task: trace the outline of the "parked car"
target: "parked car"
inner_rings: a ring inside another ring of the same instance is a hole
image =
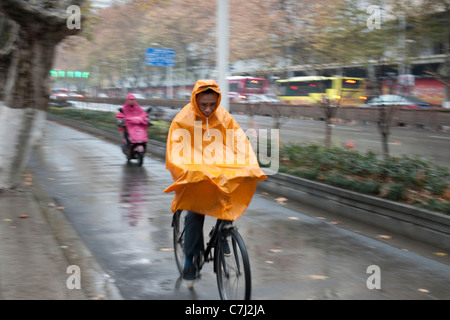
[[[133,93],[133,95],[134,95],[136,99],[147,99],[145,95],[138,93]]]
[[[67,101],[69,97],[68,90],[66,89],[52,89],[52,92],[49,98],[50,98],[49,104],[58,107],[68,107],[72,105],[72,103],[68,101]]]
[[[52,93],[50,97],[53,98],[57,97],[58,98],[68,98],[69,96],[69,91],[66,89],[62,88],[60,89],[52,89]]]
[[[83,97],[85,96],[77,92],[73,91],[72,91],[68,93],[69,97],[81,98],[85,98]]]
[[[280,103],[280,101],[275,95],[267,94],[253,94],[247,96],[246,102],[251,103]]]
[[[232,102],[242,102],[242,100],[239,94],[240,93],[234,92],[228,92],[229,101]]]
[[[435,107],[435,106],[417,97],[412,96],[390,95],[381,95],[370,100],[367,104],[369,107],[373,106],[375,107],[380,106],[397,105],[403,108],[424,108]]]

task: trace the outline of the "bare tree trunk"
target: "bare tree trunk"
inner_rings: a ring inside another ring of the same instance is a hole
[[[325,115],[325,144],[326,148],[331,146],[332,126],[332,120],[335,116],[339,107],[340,101],[338,101],[337,105],[332,105],[332,100],[327,97],[323,96],[323,98],[321,104],[322,107]]]
[[[4,89],[6,84],[8,69],[11,62],[12,57],[12,53],[15,47],[15,44],[18,34],[19,27],[17,23],[7,18],[4,14],[0,13],[0,101],[3,101]]]
[[[386,132],[382,132],[381,134],[382,150],[384,158],[388,158],[390,156],[389,149],[388,138],[388,134]]]
[[[50,7],[49,1],[37,0],[32,2],[16,0],[1,0],[0,5],[0,11],[19,25],[18,36],[8,69],[7,77],[4,89],[4,102],[0,102],[0,165],[0,189],[4,188],[9,189],[15,187],[28,161],[29,156],[34,146],[39,142],[42,135],[46,117],[46,111],[49,99],[49,73],[53,60],[55,47],[65,36],[76,33],[78,29],[71,29],[67,27],[68,14],[67,9],[70,4],[79,5],[85,0],[62,0],[53,2]]]
[[[7,54],[3,55],[0,54],[0,101],[2,101],[4,96],[4,89],[6,84],[7,78],[8,68],[10,64],[11,60],[11,54]]]
[[[25,167],[33,146],[39,141],[42,134],[46,116],[45,112],[49,97],[49,82],[48,75],[53,59],[53,47],[57,44],[50,41],[41,41],[31,37],[21,28],[17,42],[17,48],[12,57],[6,82],[4,95],[5,99],[0,110],[0,135],[4,138],[0,143],[0,154],[2,160],[0,166],[0,188],[10,188],[16,185]]]
[[[21,28],[17,44],[17,49],[14,54],[9,69],[8,76],[5,88],[5,105],[14,108],[32,108],[42,110],[46,110],[49,99],[49,71],[53,62],[54,52],[54,48],[59,41],[44,34],[42,38],[36,38]]]
[[[391,105],[387,105],[389,106],[384,106],[380,107],[379,117],[378,122],[378,130],[381,135],[381,139],[383,155],[386,159],[390,156],[388,143],[392,122],[394,115],[397,110],[397,106]]]
[[[332,123],[330,119],[326,119],[325,134],[325,145],[326,147],[330,147],[331,145],[332,126]]]

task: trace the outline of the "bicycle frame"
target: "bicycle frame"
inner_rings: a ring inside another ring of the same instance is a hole
[[[199,264],[199,270],[201,269],[204,263],[204,262],[208,262],[212,260],[214,260],[214,272],[216,272],[216,265],[214,257],[212,254],[212,249],[215,248],[215,247],[219,240],[219,236],[222,231],[223,230],[227,228],[234,228],[231,221],[223,220],[218,219],[215,225],[212,230],[211,229],[209,236],[210,234],[209,240],[207,243],[207,245],[203,254],[203,258],[204,258]]]

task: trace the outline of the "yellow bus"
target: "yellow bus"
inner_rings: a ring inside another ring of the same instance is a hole
[[[366,102],[367,98],[365,95],[365,81],[363,78],[343,77],[302,76],[304,77],[293,77],[288,79],[276,80],[278,98],[284,102],[289,104],[306,105],[311,105],[317,103],[322,102],[325,97],[330,100],[336,105],[339,100],[339,105],[350,106],[357,106]]]

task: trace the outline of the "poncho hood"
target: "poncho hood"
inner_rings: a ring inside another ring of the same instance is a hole
[[[218,103],[216,104],[220,105],[221,99],[221,92],[219,87],[215,81],[213,80],[198,80],[195,84],[192,92],[190,102],[193,107],[194,107],[194,111],[197,116],[201,118],[207,118],[200,110],[197,104],[196,98],[198,94],[205,91],[209,89],[211,89],[217,93],[218,95]],[[217,108],[207,117],[211,118],[217,109]]]
[[[259,167],[255,153],[245,134],[231,114],[219,105],[207,118],[199,109],[196,102],[196,97],[198,93],[211,89],[219,94],[219,104],[221,97],[220,89],[214,80],[198,80],[193,89],[190,102],[173,119],[168,135],[166,151],[166,167],[171,173],[174,183],[163,191],[168,192],[176,191],[172,206],[172,213],[179,209],[192,211],[226,220],[235,220],[241,216],[251,201],[258,182],[264,180],[266,176]]]

